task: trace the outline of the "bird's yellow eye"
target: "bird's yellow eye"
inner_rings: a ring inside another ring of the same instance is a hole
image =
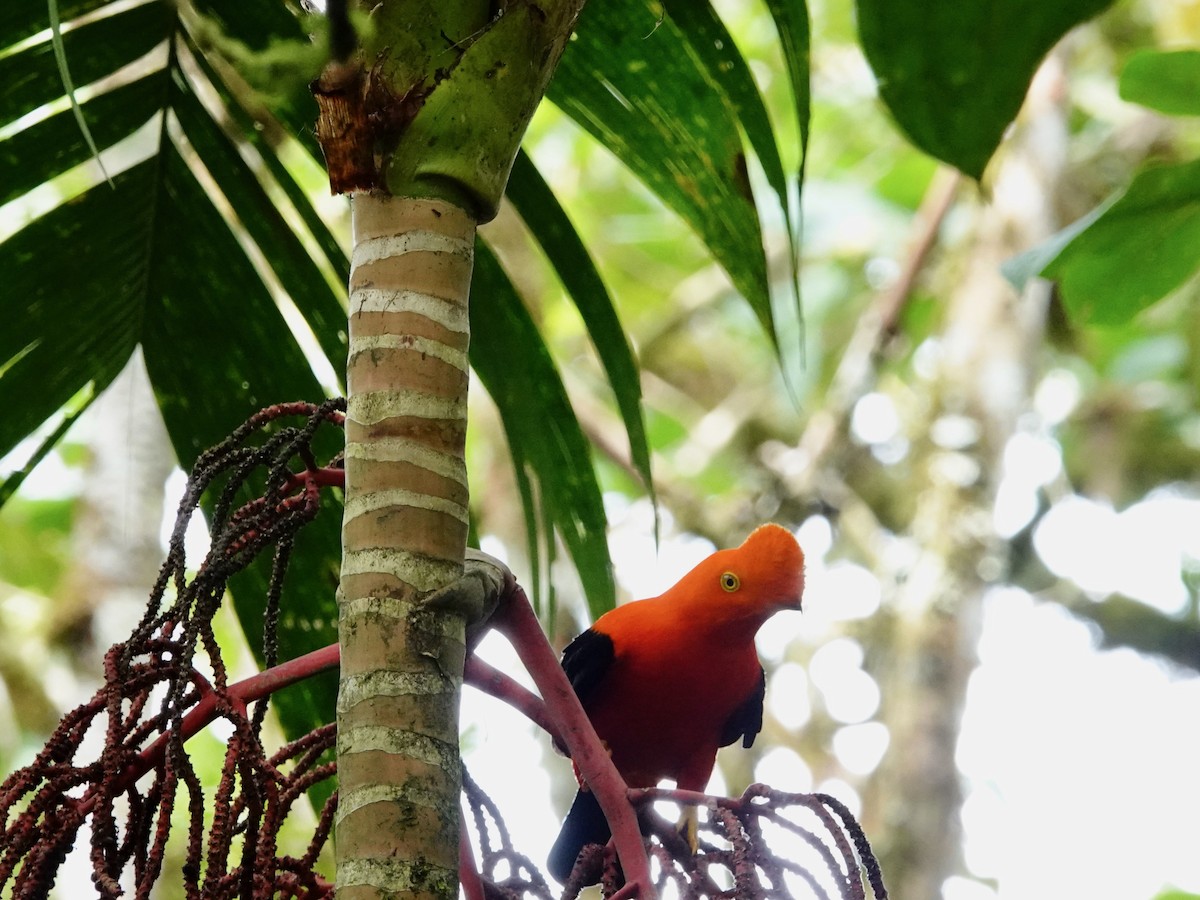
[[[726,572],[721,575],[720,582],[722,589],[728,592],[735,592],[740,586],[740,580],[737,575],[731,572]]]

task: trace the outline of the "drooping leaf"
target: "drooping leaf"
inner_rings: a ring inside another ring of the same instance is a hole
[[[45,4],[32,2],[30,3],[6,3],[0,6],[0,47],[8,48],[43,31],[49,27],[48,13]],[[104,5],[108,0],[58,0],[58,12],[60,20],[65,22],[79,17]]]
[[[149,271],[142,342],[148,372],[181,464],[188,470],[199,452],[216,443],[257,410],[278,400],[321,399],[321,390],[276,306],[218,210],[204,200],[204,191],[181,156],[168,145],[157,161],[155,175],[162,178],[153,226],[159,242]],[[336,640],[336,579],[341,515],[330,500],[321,516],[303,532],[287,575],[287,605],[279,625],[281,658],[291,658]],[[236,609],[252,648],[261,657],[262,616],[271,561],[261,558],[230,584]],[[297,704],[282,696],[276,703],[288,733],[304,733],[333,714],[332,692],[318,705]],[[334,448],[328,444],[318,452],[328,456]]]
[[[808,144],[811,114],[810,61],[810,31],[808,11],[805,0],[766,0],[768,9],[775,23],[795,103],[801,148],[801,184]]]
[[[1123,99],[1172,115],[1200,115],[1200,99],[1197,89],[1200,84],[1200,50],[1189,49],[1169,52],[1143,51],[1134,55],[1121,73],[1119,85],[1120,95]]]
[[[47,5],[52,35],[52,44],[61,82],[66,92],[72,114],[78,128],[91,154],[96,160],[102,171],[104,167],[94,138],[81,110],[69,64],[66,57],[58,5],[57,0],[48,0]]]
[[[142,337],[148,370],[181,463],[187,468],[199,453],[216,443],[260,408],[279,401],[323,397],[274,300],[218,210],[201,200],[205,192],[178,154],[165,148],[158,161],[164,172],[154,227],[161,245],[151,267],[143,315]]]
[[[781,345],[785,382],[793,388],[804,379],[799,370],[804,364],[804,314],[801,283],[801,256],[803,237],[802,197],[807,163],[811,116],[810,55],[810,26],[806,0],[765,0],[775,24],[794,101],[800,148],[800,156],[796,174],[795,213],[788,222],[791,257],[791,288],[794,300],[786,316],[781,316]],[[796,354],[789,353],[789,325],[796,324]]]
[[[146,316],[145,352],[147,366],[171,437],[185,465],[263,406],[284,400],[322,400],[322,391],[282,315],[226,221],[178,154],[170,147],[164,151],[164,204],[157,230],[163,245],[155,261]],[[181,91],[173,106],[190,147],[194,148],[285,287],[310,304],[337,304],[326,283],[244,163],[189,92]],[[280,620],[280,653],[288,659],[336,640],[336,607],[334,599],[339,563],[340,510],[327,497],[323,514],[303,532],[288,573],[288,606]],[[261,654],[262,611],[271,560],[261,559],[233,583],[235,606],[255,653]],[[294,708],[286,702],[279,712],[286,723],[302,732],[332,715],[332,694],[318,708]],[[327,437],[317,455],[330,457],[340,443],[340,436]]]
[[[666,0],[663,5],[670,18],[679,28],[704,67],[710,81],[719,86],[728,99],[747,138],[757,157],[785,215],[789,217],[787,182],[773,129],[764,103],[745,60],[739,52],[730,33],[707,0]]]
[[[119,372],[139,343],[176,451],[185,467],[259,407],[285,400],[322,400],[320,386],[257,266],[287,289],[335,366],[345,354],[340,296],[272,198],[275,188],[309,207],[300,216],[308,224],[320,221],[304,193],[265,142],[256,142],[267,164],[257,171],[230,138],[223,123],[249,120],[233,91],[205,64],[191,67],[175,6],[157,2],[122,8],[91,23],[64,30],[63,43],[76,84],[92,83],[140,59],[145,71],[103,86],[80,107],[101,148],[126,138],[146,122],[159,122],[158,129],[143,130],[119,166],[112,187],[84,173],[66,180],[63,188],[72,199],[16,228],[0,245],[6,290],[22,298],[21,312],[0,329],[0,399],[11,412],[0,420],[0,448],[9,449],[75,398],[88,399]],[[70,115],[48,37],[37,39],[0,60],[13,82],[0,104],[10,119],[53,100],[61,108],[13,134],[0,151],[6,199],[14,199],[68,171],[92,155]],[[287,606],[280,624],[281,654],[290,657],[334,640],[333,587],[337,579],[340,515],[335,498],[325,500],[329,508],[302,535],[289,575]],[[279,713],[289,734],[302,734],[333,714],[333,689],[315,684],[279,699]],[[260,632],[269,558],[235,580],[232,594],[253,645]],[[311,228],[333,265],[345,268],[345,258],[327,230]],[[196,83],[228,104],[216,113],[198,102]],[[320,452],[331,456],[341,437],[334,436]],[[169,52],[146,56],[167,41]],[[213,182],[200,185],[202,168]]]
[[[134,7],[121,13],[104,17],[63,33],[63,48],[70,65],[74,83],[81,87],[108,76],[150,52],[168,36],[173,16],[168,4],[157,2]],[[0,123],[7,123],[43,105],[64,97],[65,89],[52,42],[48,39],[0,59],[0,81],[5,87],[0,93]]]
[[[234,144],[192,93],[186,93],[172,106],[192,145],[232,206],[238,218],[258,247],[271,262],[271,268],[297,308],[304,314],[325,354],[340,377],[345,370],[346,346],[345,336],[346,312],[341,300],[342,292],[334,290],[292,226],[287,222],[275,201],[268,195],[259,178],[247,165]],[[318,226],[328,241],[333,238],[323,226]],[[299,197],[314,218],[310,202]],[[285,172],[279,171],[285,182],[292,180]],[[346,263],[345,254],[340,254],[342,266]]]
[[[880,95],[898,124],[920,149],[979,179],[1010,122],[1015,118],[1040,60],[1067,31],[1105,9],[1112,0],[1064,0],[1048,3],[1037,0],[980,0],[971,3],[948,0],[856,0],[861,43],[878,80]]]
[[[7,175],[0,183],[0,203],[5,203],[26,193],[44,182],[49,172],[58,174],[88,160],[93,154],[70,110],[64,109],[0,142],[0,167]],[[147,122],[161,109],[165,86],[162,73],[149,74],[123,86],[95,97],[81,106],[81,110],[92,124],[91,131],[99,146],[111,146]]]
[[[238,138],[256,149],[274,183],[282,190],[306,229],[321,249],[325,261],[333,268],[338,286],[348,284],[350,267],[348,255],[312,203],[312,199],[280,160],[278,145],[266,136],[267,128],[247,109],[243,98],[219,76],[199,47],[189,41],[199,67],[224,104],[224,109],[236,127]],[[330,360],[344,360],[346,339],[338,333],[344,331],[346,312],[342,307],[336,321],[326,321],[330,309],[305,306],[302,298],[293,298],[309,323]],[[312,155],[319,152],[307,128],[294,136]],[[279,100],[278,95],[273,95],[285,112],[293,116],[304,115],[303,110]]]
[[[1072,241],[1095,222],[1112,204],[1118,198],[1114,196],[1093,210],[1030,249],[1004,262],[1001,266],[1001,271],[1004,276],[1018,291],[1023,290],[1030,279],[1042,275],[1043,271],[1063,250]]]
[[[568,294],[579,310],[614,393],[629,438],[631,459],[651,497],[654,493],[649,451],[641,405],[642,396],[638,367],[627,336],[619,320],[612,300],[587,250],[549,187],[526,155],[521,151],[516,159],[508,188],[508,195],[547,255]]]
[[[725,96],[762,168],[781,210],[789,246],[790,290],[792,305],[784,306],[783,291],[773,298],[771,319],[778,351],[789,381],[797,381],[802,345],[798,329],[803,317],[800,302],[800,233],[798,215],[793,215],[788,186],[774,131],[766,107],[746,61],[739,52],[732,36],[707,0],[666,0],[664,8],[683,33],[705,69],[709,79]],[[795,100],[801,150],[800,164],[796,173],[797,197],[803,180],[803,160],[807,145],[809,107],[807,41],[807,13],[802,2],[772,11],[781,34],[796,37],[797,17],[803,26],[803,58],[787,59]]]
[[[775,344],[775,335],[760,226],[748,179],[737,114],[727,96],[713,80],[685,36],[670,18],[662,18],[642,0],[610,0],[585,6],[575,40],[568,46],[547,96],[603,144],[692,227],[727,272]]]
[[[148,215],[154,194],[140,189],[146,185],[144,170],[138,169],[116,176],[117,189],[94,190],[38,219],[0,245],[0,268],[5,274],[5,295],[23,298],[21,313],[0,329],[0,403],[7,413],[0,417],[0,455],[5,454],[87,385],[97,394],[121,371],[138,341],[145,272],[145,249],[150,242]]]
[[[497,260],[482,242],[477,242],[470,315],[472,332],[489,338],[471,342],[471,364],[499,410],[515,468],[531,483],[526,492],[551,519],[579,573],[592,615],[597,617],[615,604],[615,585],[606,538],[606,520],[601,496],[592,466],[589,444],[584,437],[549,353],[533,321]]]
[[[1200,243],[1200,161],[1186,164],[1150,167],[1137,174],[1127,191],[1072,240],[1043,270],[1044,276],[1057,280],[1065,305],[1073,317],[1083,323],[1113,325],[1124,322],[1180,286],[1195,273],[1200,261],[1194,250]]]

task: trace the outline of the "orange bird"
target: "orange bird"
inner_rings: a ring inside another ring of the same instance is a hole
[[[739,547],[713,553],[660,596],[620,606],[606,613],[568,645],[562,657],[563,668],[600,738],[607,744],[614,765],[630,787],[650,787],[667,778],[684,790],[704,790],[710,777],[718,748],[739,740],[749,748],[762,726],[765,677],[753,641],[758,630],[776,611],[800,608],[804,584],[804,555],[793,535],[780,525],[766,524],[753,531]],[[611,832],[594,796],[584,785],[580,788],[549,856],[549,871],[560,881],[566,881],[584,844],[607,842]],[[688,840],[695,848],[695,818],[689,822]]]

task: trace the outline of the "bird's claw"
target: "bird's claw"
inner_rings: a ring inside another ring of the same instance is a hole
[[[694,856],[698,850],[698,812],[695,806],[686,806],[676,825],[676,829],[687,844],[690,852]]]

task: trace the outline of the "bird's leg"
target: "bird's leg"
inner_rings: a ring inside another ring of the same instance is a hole
[[[707,783],[715,761],[715,754],[712,760],[699,760],[694,762],[689,771],[682,772],[676,782],[676,786],[678,790],[701,792]],[[690,852],[694,856],[698,849],[698,807],[694,804],[682,805],[682,812],[676,824],[676,830],[686,842]]]
[[[698,850],[698,809],[693,806],[686,806],[683,811],[675,827],[688,846],[690,853],[694,856]]]

